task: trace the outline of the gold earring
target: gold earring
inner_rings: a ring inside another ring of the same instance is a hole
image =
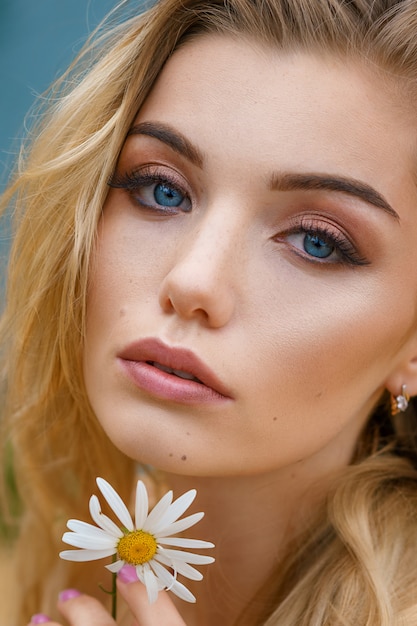
[[[406,385],[402,385],[401,392],[398,396],[391,395],[391,415],[394,416],[400,412],[404,412],[407,408],[409,403],[410,397],[406,392]]]

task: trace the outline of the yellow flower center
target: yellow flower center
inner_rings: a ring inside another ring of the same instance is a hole
[[[149,533],[142,530],[137,530],[128,533],[120,539],[117,548],[119,557],[127,563],[133,565],[139,565],[150,561],[157,552],[157,544],[155,538]]]

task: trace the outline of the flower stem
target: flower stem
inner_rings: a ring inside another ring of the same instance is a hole
[[[116,582],[117,578],[117,574],[113,572],[112,577],[112,586],[110,591],[106,590],[101,584],[98,585],[101,591],[107,594],[112,596],[111,615],[115,621],[117,617],[117,587]],[[114,563],[117,557],[116,555],[112,558]]]
[[[116,621],[117,615],[117,590],[116,583],[117,575],[113,573],[112,578],[112,609],[111,613],[114,620]]]

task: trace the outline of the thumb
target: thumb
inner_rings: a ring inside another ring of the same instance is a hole
[[[167,592],[163,591],[159,592],[157,600],[152,604],[149,603],[148,597],[145,585],[139,581],[129,582],[123,582],[118,576],[117,583],[118,590],[128,606],[137,623],[137,626],[162,626],[186,626],[186,625],[173,603]]]

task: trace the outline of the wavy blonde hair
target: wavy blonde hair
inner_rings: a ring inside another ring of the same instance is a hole
[[[359,59],[406,92],[411,109],[417,97],[417,0],[163,0],[142,15],[122,13],[122,19],[94,35],[70,70],[50,89],[47,110],[32,130],[33,141],[21,155],[16,174],[4,196],[3,207],[12,210],[14,239],[9,266],[7,301],[0,328],[1,388],[4,395],[1,422],[6,460],[12,450],[13,469],[23,507],[19,520],[18,558],[20,575],[18,624],[25,623],[39,609],[51,613],[56,590],[76,583],[72,564],[57,562],[63,525],[67,517],[87,517],[85,507],[97,474],[109,479],[127,499],[134,479],[134,463],[122,455],[105,436],[90,407],[83,384],[82,359],[89,263],[109,179],[129,128],[167,59],[180,45],[206,31],[243,36],[280,48],[327,52]],[[416,418],[412,408],[400,423],[394,423],[382,405],[371,418],[352,465],[337,479],[314,523],[295,541],[267,590],[263,590],[258,624],[294,626],[405,626],[417,623],[417,473]],[[91,591],[87,564],[84,583],[77,574],[77,585]],[[8,486],[3,484],[3,502],[9,501]]]

